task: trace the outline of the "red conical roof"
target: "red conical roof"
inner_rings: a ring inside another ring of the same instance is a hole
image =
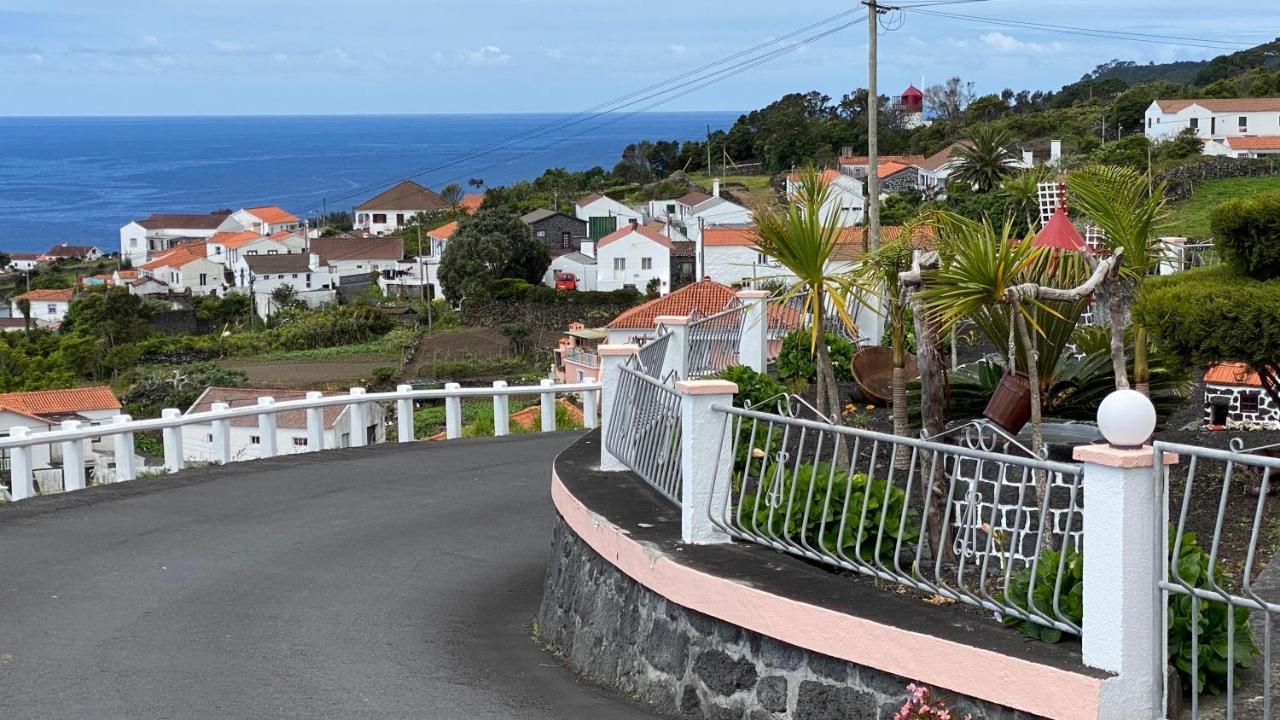
[[[1034,247],[1048,247],[1058,249],[1076,251],[1084,251],[1087,246],[1084,240],[1067,216],[1064,208],[1060,206],[1052,215],[1046,225],[1037,235],[1034,242]]]

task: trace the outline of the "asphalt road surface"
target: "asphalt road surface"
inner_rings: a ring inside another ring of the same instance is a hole
[[[652,716],[603,691],[580,684],[532,639],[530,628],[540,600],[553,511],[548,493],[551,459],[578,435],[550,434],[362,448],[241,463],[0,506],[0,719],[344,718],[630,720]]]

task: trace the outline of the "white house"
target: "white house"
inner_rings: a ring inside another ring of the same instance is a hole
[[[597,265],[597,286],[599,290],[608,291],[631,287],[644,292],[650,281],[655,278],[659,280],[660,293],[665,294],[670,291],[672,241],[656,229],[643,226],[633,219],[628,225],[600,239],[595,248]]]
[[[368,444],[385,442],[385,410],[379,403],[365,403],[365,427],[352,429],[350,406],[327,406],[323,411],[323,448],[311,447],[308,440],[305,410],[283,411],[275,415],[277,429],[275,443],[277,454],[292,454],[323,449],[351,447],[351,432],[363,433]],[[256,405],[259,397],[271,397],[278,402],[305,399],[306,392],[293,390],[208,387],[187,411],[188,415],[211,410],[213,403],[225,403],[232,408]],[[257,417],[240,417],[229,420],[230,456],[232,461],[261,458],[262,440]],[[210,462],[214,460],[212,422],[182,426],[183,459],[194,462]]]
[[[1237,158],[1252,158],[1269,157],[1280,155],[1280,134],[1271,136],[1239,136],[1227,137],[1223,139],[1207,141],[1204,146],[1204,154]]]
[[[400,237],[375,237],[365,238],[343,237],[321,237],[310,240],[309,252],[319,255],[322,263],[328,266],[333,273],[338,276],[365,275],[386,270],[396,270],[404,257],[404,243]]]
[[[223,265],[207,257],[207,242],[191,242],[176,247],[139,267],[140,277],[150,277],[158,280],[177,292],[188,291],[195,295],[224,295],[228,287],[225,277],[225,269]]]
[[[827,183],[829,190],[829,198],[820,211],[824,222],[835,216],[840,226],[845,227],[857,225],[862,222],[865,204],[865,199],[862,182],[849,175],[833,169],[828,169],[822,173],[822,179]],[[788,175],[786,183],[786,195],[789,201],[795,201],[800,189],[800,176],[797,172]]]
[[[260,206],[238,210],[227,217],[216,229],[220,232],[232,232],[251,231],[261,235],[270,235],[284,231],[295,231],[301,227],[301,222],[296,216],[276,206]]]
[[[377,283],[384,294],[423,298],[423,287],[427,287],[427,298],[440,298],[444,292],[439,281],[438,273],[444,250],[448,241],[457,230],[458,222],[452,221],[425,233],[422,244],[417,243],[415,238],[411,238],[407,250],[421,252],[399,262],[392,268],[383,267]]]
[[[40,261],[40,255],[35,253],[27,253],[15,252],[10,254],[10,262],[8,267],[14,270],[26,272],[36,269]]]
[[[279,288],[287,286],[293,289],[297,300],[304,303],[309,307],[318,307],[335,301],[338,278],[328,267],[321,263],[319,256],[314,253],[293,253],[272,255],[244,255],[239,258],[233,270],[237,287],[250,289],[257,313],[265,318],[278,308],[272,296]]]
[[[57,429],[63,420],[77,420],[87,427],[111,422],[111,418],[120,414],[121,405],[108,386],[0,394],[0,434],[8,435],[14,427],[25,427],[31,432],[44,432]],[[33,446],[31,455],[37,492],[50,492],[62,489],[64,460],[62,443]],[[108,439],[84,442],[86,479],[95,475],[103,478],[114,464],[114,442]],[[8,451],[0,451],[0,465],[8,466]]]
[[[31,290],[10,299],[11,304],[10,313],[12,317],[24,317],[19,308],[19,301],[26,300],[30,302],[30,316],[34,323],[41,326],[51,326],[62,322],[68,312],[69,306],[74,297],[75,291],[72,287],[61,289],[41,289]]]
[[[448,202],[438,194],[410,180],[406,180],[354,207],[354,229],[365,230],[380,235],[392,232],[404,226],[418,213],[447,210],[451,207]]]
[[[790,277],[789,273],[778,263],[759,251],[757,247],[757,234],[754,226],[710,227],[703,232],[700,253],[703,266],[699,275],[725,285],[737,285],[775,278]]]
[[[588,235],[596,241],[624,227],[631,221],[642,222],[643,218],[641,213],[606,196],[597,193],[593,193],[577,200],[574,207],[574,214],[578,219],[588,221]]]
[[[1239,157],[1252,157],[1249,153],[1258,151],[1246,142],[1240,142],[1244,137],[1273,138],[1280,136],[1280,97],[1262,98],[1156,100],[1146,109],[1144,132],[1150,140],[1170,139],[1187,129],[1194,131],[1197,137],[1216,146],[1206,145],[1206,152],[1213,154],[1228,154]],[[1275,153],[1279,148],[1267,148],[1264,152]],[[1234,147],[1228,140],[1235,140]]]
[[[254,255],[275,255],[295,253],[304,253],[308,243],[299,232],[284,231],[266,237],[252,230],[233,232],[218,232],[206,242],[208,259],[233,269],[240,257]]]
[[[120,229],[120,244],[121,260],[136,266],[146,262],[153,253],[169,250],[184,239],[211,237],[228,217],[227,213],[154,213],[145,219],[132,221]]]

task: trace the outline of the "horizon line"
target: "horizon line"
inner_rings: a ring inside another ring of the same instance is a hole
[[[415,112],[357,113],[248,113],[139,114],[0,114],[0,120],[23,119],[205,119],[228,118],[333,118],[356,117],[444,117],[479,116],[578,115],[583,111],[510,111],[470,112],[459,111],[422,113]],[[642,111],[634,114],[641,115],[731,113],[744,113],[749,111],[738,109],[705,109],[693,110]]]

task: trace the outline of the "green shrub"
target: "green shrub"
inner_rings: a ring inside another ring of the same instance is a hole
[[[746,366],[740,365],[736,365],[726,368],[714,376],[737,384],[738,392],[734,398],[734,406],[745,407],[748,401],[753,408],[760,409],[765,412],[772,412],[770,408],[761,408],[762,404],[784,392],[783,386],[776,380],[766,374],[759,373]]]
[[[380,385],[388,383],[394,376],[396,372],[396,368],[388,366],[381,366],[372,369],[372,378],[375,383]]]
[[[1064,553],[1051,549],[1045,549],[1041,554],[1035,570],[1036,587],[1031,593],[1031,607],[1040,613],[1054,617],[1053,595],[1061,574],[1062,578],[1059,607],[1061,614],[1079,626],[1083,616],[1083,558],[1081,553],[1069,547]],[[1007,625],[1015,625],[1024,634],[1048,643],[1056,643],[1062,638],[1062,631],[1006,614],[1002,621]],[[1029,566],[1011,578],[1007,598],[1017,608],[1030,612],[1026,599],[1029,595],[1032,570]]]
[[[816,380],[816,363],[814,355],[811,351],[811,332],[802,329],[790,332],[784,337],[775,367],[779,378],[784,382],[799,379],[810,381]],[[852,381],[851,359],[856,350],[853,343],[831,332],[825,332],[825,340],[833,364],[836,381]]]
[[[1223,202],[1211,212],[1210,223],[1216,246],[1228,263],[1238,271],[1252,278],[1262,280],[1280,277],[1280,192],[1272,192]]]

